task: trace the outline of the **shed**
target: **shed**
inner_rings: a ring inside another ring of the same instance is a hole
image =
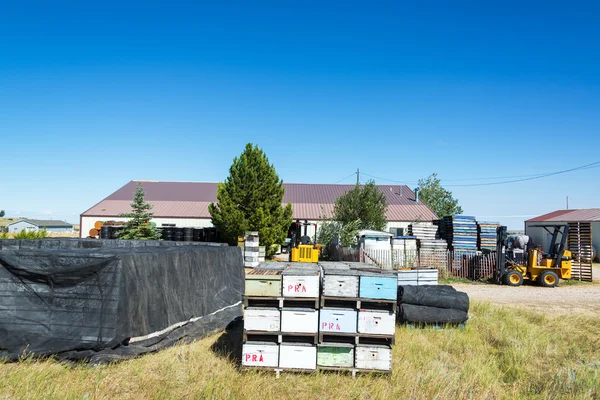
[[[68,223],[64,221],[56,220],[43,220],[27,219],[23,219],[11,223],[7,225],[8,233],[17,233],[23,230],[28,231],[32,231],[36,232],[43,229],[46,229],[46,231],[54,233],[65,232],[65,233],[73,231],[73,225]]]

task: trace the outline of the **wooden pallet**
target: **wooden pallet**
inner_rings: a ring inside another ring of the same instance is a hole
[[[296,333],[287,332],[249,331],[243,331],[243,342],[245,343],[249,341],[272,341],[279,344],[284,343],[296,343],[294,342],[317,344],[319,339],[319,333]]]
[[[281,297],[261,297],[243,296],[243,304],[244,308],[251,307],[265,307],[282,308],[287,307],[306,308],[319,309],[320,301],[319,303],[319,298],[303,298]]]
[[[382,310],[396,312],[397,300],[374,299],[366,298],[349,298],[325,296],[321,296],[320,304],[321,308],[327,307],[338,308],[367,309]]]
[[[313,370],[309,369],[293,369],[274,367],[263,367],[249,366],[245,366],[241,365],[242,370],[254,370],[267,371],[271,371],[275,372],[276,376],[276,378],[279,378],[282,371],[283,372],[302,373],[309,374],[314,373],[318,370],[316,369]]]
[[[274,367],[268,367],[246,366],[241,365],[241,370],[273,371],[276,375],[276,378],[279,378],[281,373],[284,372],[299,373],[310,374],[318,372],[334,372],[351,373],[353,378],[355,378],[357,374],[361,373],[368,374],[382,374],[387,375],[391,374],[392,370],[376,370],[366,369],[339,367],[329,367],[317,366],[316,370],[304,369],[293,369]]]
[[[336,343],[345,343],[357,345],[361,344],[382,345],[395,345],[395,335],[380,335],[360,333],[341,333],[319,332],[318,336],[319,344]]]
[[[331,367],[317,366],[317,370],[320,372],[328,372],[347,373],[351,373],[354,379],[358,373],[379,374],[384,374],[386,375],[391,374],[392,370],[376,370],[362,369],[351,367]]]
[[[592,230],[591,223],[587,222],[576,222],[574,223],[569,223],[568,247],[572,253],[572,279],[592,282],[592,264],[593,260],[592,237]]]

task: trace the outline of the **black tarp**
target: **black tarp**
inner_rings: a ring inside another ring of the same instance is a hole
[[[158,350],[179,341],[190,341],[225,327],[233,320],[241,316],[241,302],[244,285],[244,272],[241,250],[236,247],[201,245],[170,246],[160,241],[139,243],[144,241],[54,240],[35,241],[2,240],[0,252],[0,358],[14,360],[25,353],[36,356],[53,355],[60,359],[86,359],[94,362],[126,358]]]
[[[400,303],[426,306],[450,309],[455,309],[467,312],[469,311],[469,298],[466,293],[457,291],[452,287],[447,285],[432,285],[430,286],[399,286],[398,291],[398,298]]]
[[[457,325],[466,322],[468,319],[468,313],[464,311],[452,309],[423,306],[408,304],[401,304],[399,307],[398,317],[401,322],[419,325],[426,324],[450,324]]]

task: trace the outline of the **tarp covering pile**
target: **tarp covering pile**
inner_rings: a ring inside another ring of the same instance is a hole
[[[83,360],[98,362],[127,358],[159,350],[180,341],[188,342],[224,328],[242,314],[241,302],[244,285],[243,259],[238,247],[209,246],[160,246],[80,248],[78,244],[91,242],[73,240],[64,242],[76,248],[42,248],[46,246],[54,246],[63,240],[22,241],[20,249],[14,249],[18,240],[1,241],[0,256],[0,358],[14,360],[23,354],[36,356],[53,355],[58,359]],[[116,242],[94,240],[98,243]]]
[[[451,286],[443,285],[432,285],[430,286],[399,286],[398,291],[398,318],[400,322],[417,325],[431,325],[429,324],[442,325],[446,324],[457,325],[463,323],[468,320],[469,300],[468,294],[457,291]]]

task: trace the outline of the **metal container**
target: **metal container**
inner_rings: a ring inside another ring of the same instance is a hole
[[[242,365],[246,366],[265,367],[278,367],[279,361],[279,347],[276,343],[264,342],[247,342],[243,344],[242,355]]]
[[[284,368],[295,369],[312,370],[316,369],[317,349],[314,345],[296,343],[292,344],[288,343],[282,343],[280,346],[280,352],[279,367]]]
[[[322,308],[320,311],[319,331],[323,332],[342,333],[357,333],[357,311],[352,309],[334,308]]]
[[[358,313],[358,332],[360,333],[380,335],[388,335],[393,336],[395,333],[395,313],[385,311],[365,310],[361,309]]]
[[[288,333],[317,333],[319,324],[319,315],[317,310],[305,308],[283,308],[281,312],[281,331]]]
[[[359,294],[361,298],[381,299],[390,300],[397,300],[397,277],[385,275],[386,276],[360,276],[360,285]]]
[[[387,371],[391,371],[392,349],[388,346],[364,345],[357,345],[355,349],[355,367],[361,369]]]
[[[276,308],[249,307],[244,310],[244,329],[248,331],[259,331],[276,332],[280,330],[281,312]]]
[[[317,365],[321,367],[353,368],[354,364],[354,345],[348,344],[329,343],[327,344],[319,344],[317,350]]]

